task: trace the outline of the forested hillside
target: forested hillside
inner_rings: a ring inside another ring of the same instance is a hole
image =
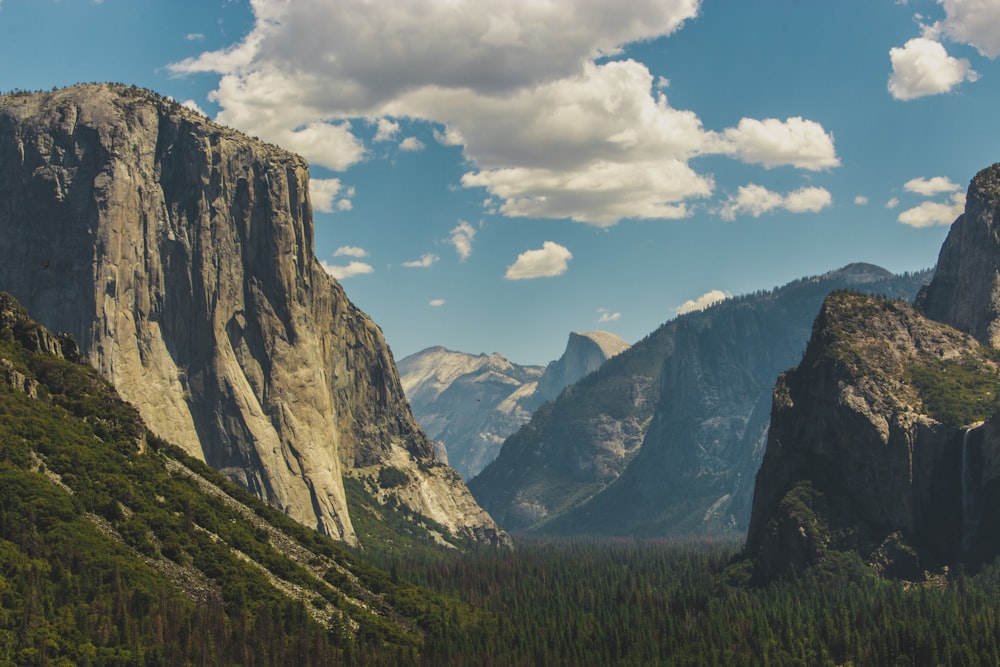
[[[179,665],[183,664],[314,665],[356,661],[361,664],[398,664],[416,659],[426,634],[446,618],[455,625],[466,615],[465,606],[416,589],[365,563],[346,548],[272,509],[203,464],[147,432],[138,414],[94,370],[82,364],[71,338],[54,336],[30,320],[11,298],[0,293],[0,664],[49,665]]]

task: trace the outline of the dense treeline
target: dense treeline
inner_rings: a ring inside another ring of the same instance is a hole
[[[403,664],[416,661],[427,627],[435,628],[436,618],[469,618],[465,605],[407,584],[364,562],[344,547],[295,522],[145,430],[135,408],[124,402],[93,369],[53,355],[53,349],[76,351],[71,342],[50,336],[0,293],[0,665],[239,665]]]
[[[737,544],[727,542],[549,541],[521,538],[515,552],[440,550],[421,543],[413,526],[429,519],[389,511],[369,496],[363,479],[348,479],[347,490],[367,550],[356,554],[299,525],[144,430],[136,413],[91,369],[41,353],[43,334],[23,322],[0,330],[0,665],[325,665],[659,665],[1000,665],[1000,565],[992,564],[973,576],[956,571],[917,587],[880,579],[853,554],[833,554],[795,580],[751,588],[749,563],[739,560]],[[204,491],[207,482],[240,507]],[[311,555],[308,563],[293,555],[299,546]]]
[[[521,539],[515,554],[483,553],[472,557],[424,558],[386,564],[403,576],[442,593],[456,596],[490,615],[477,634],[438,634],[428,637],[422,664],[537,665],[1000,665],[1000,613],[995,604],[1000,594],[1000,567],[994,564],[972,577],[956,573],[919,586],[878,579],[855,555],[839,554],[796,580],[758,588],[747,585],[749,568],[736,557],[737,545],[722,542],[546,541]]]

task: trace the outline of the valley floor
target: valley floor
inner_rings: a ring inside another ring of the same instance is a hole
[[[381,563],[388,571],[468,604],[468,617],[448,619],[426,638],[422,664],[550,665],[1000,665],[1000,612],[994,603],[1000,595],[1000,565],[994,563],[972,577],[956,572],[919,587],[876,578],[858,558],[846,555],[810,571],[797,580],[755,589],[747,585],[748,566],[738,560],[739,545],[730,542],[548,541],[521,538],[514,554],[485,553],[469,557],[425,557]]]

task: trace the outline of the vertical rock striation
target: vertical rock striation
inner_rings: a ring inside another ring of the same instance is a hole
[[[411,417],[390,353],[377,326],[351,303],[315,259],[307,164],[299,157],[217,125],[196,113],[145,91],[122,86],[93,84],[43,94],[0,96],[0,288],[11,292],[34,317],[51,329],[72,333],[87,358],[139,410],[151,430],[188,450],[305,524],[352,543],[355,539],[341,476],[347,470],[388,460],[411,466],[418,484],[428,482],[417,463],[435,463],[433,448]],[[433,493],[454,495],[447,500],[414,493],[416,513],[436,505],[459,506],[468,514],[452,518],[457,532],[502,541],[504,537],[454,476],[439,475]]]

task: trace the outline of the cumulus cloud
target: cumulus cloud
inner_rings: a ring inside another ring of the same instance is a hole
[[[337,280],[341,280],[358,275],[369,274],[374,272],[374,268],[370,265],[363,262],[353,261],[345,266],[331,265],[325,261],[321,261],[322,266],[326,272]]]
[[[804,187],[784,195],[771,191],[761,185],[749,184],[739,188],[737,195],[729,198],[718,212],[724,220],[732,221],[739,215],[748,214],[756,218],[775,209],[783,209],[794,213],[817,212],[832,205],[832,196],[826,189],[818,187]]]
[[[348,256],[358,258],[368,257],[368,252],[362,248],[353,246],[341,246],[334,252],[334,256]]]
[[[791,212],[796,213],[817,212],[832,205],[832,197],[829,191],[820,187],[806,187],[794,191],[785,196],[783,204],[783,208]]]
[[[181,105],[186,108],[190,109],[204,116],[207,116],[194,99],[188,99],[181,102]]]
[[[399,124],[387,118],[380,118],[377,123],[377,128],[376,133],[373,139],[376,142],[383,142],[393,140],[400,130]]]
[[[428,303],[432,307],[440,307],[444,305],[445,305],[446,301],[443,299],[433,299]]]
[[[961,59],[950,56],[940,42],[924,37],[918,37],[907,41],[904,46],[890,49],[890,59],[893,70],[888,83],[888,90],[894,98],[905,101],[925,96],[946,93],[964,81],[975,81],[978,77],[967,59]]]
[[[961,189],[960,185],[953,182],[946,177],[937,176],[930,178],[915,178],[908,181],[903,186],[906,191],[919,194],[926,196],[932,196],[946,192],[953,192]]]
[[[915,207],[902,211],[896,219],[901,223],[918,228],[940,225],[950,225],[964,210],[966,197],[964,193],[956,193],[951,196],[951,201],[947,203],[929,202],[924,202]]]
[[[333,212],[335,208],[339,210],[350,210],[350,198],[355,193],[353,188],[344,189],[340,180],[335,178],[326,179],[310,178],[309,189],[310,199],[314,210],[327,213]],[[344,198],[335,202],[337,195],[343,193]],[[347,209],[343,208],[346,201]]]
[[[687,217],[689,208],[681,201],[688,197],[710,195],[714,185],[711,178],[699,175],[680,160],[627,164],[601,162],[588,164],[577,170],[510,168],[464,174],[461,183],[467,187],[483,187],[503,203],[499,207],[499,212],[511,217],[567,218],[603,227],[614,225],[623,218],[674,219]]]
[[[694,299],[686,301],[675,309],[676,313],[680,315],[691,312],[703,310],[708,307],[731,297],[731,294],[720,290],[712,290]]]
[[[472,249],[472,242],[477,232],[468,222],[460,220],[458,225],[450,231],[450,238],[446,241],[454,246],[459,256],[460,260],[464,262],[471,255]]]
[[[869,201],[868,197],[861,195],[857,195],[854,199],[854,203],[861,206],[868,205]]]
[[[560,276],[568,270],[568,261],[572,259],[572,254],[568,249],[556,243],[549,241],[545,241],[541,249],[528,250],[519,254],[515,262],[506,269],[505,280],[518,280]]]
[[[895,209],[900,203],[898,198],[892,197],[886,202],[885,207],[887,209]]]
[[[599,308],[598,311],[599,314],[598,323],[602,323],[619,321],[621,318],[621,312],[612,312],[607,309],[603,308]]]
[[[415,152],[423,150],[426,146],[421,141],[414,137],[406,137],[400,142],[399,146],[400,150],[410,152]]]
[[[945,20],[934,24],[925,31],[929,37],[943,34],[954,41],[968,44],[976,48],[980,54],[989,58],[994,58],[1000,55],[1000,4],[993,0],[937,0],[944,7],[946,14]]]
[[[424,268],[429,267],[438,261],[439,257],[436,255],[427,253],[421,256],[420,260],[407,261],[402,263],[403,267],[416,268]]]
[[[205,35],[201,33],[189,33],[185,35],[185,40],[190,41],[202,41],[205,39]]]
[[[523,0],[423,0],[417,5],[386,0],[344,0],[333,4],[319,0],[254,0],[255,27],[240,43],[171,65],[174,73],[216,72],[222,76],[210,99],[221,107],[218,120],[301,153],[313,163],[343,171],[368,156],[352,129],[354,119],[379,119],[374,141],[393,141],[400,130],[395,117],[433,123],[438,142],[461,146],[472,167],[462,179],[462,186],[486,188],[503,215],[567,218],[604,227],[626,218],[679,218],[690,214],[689,201],[711,195],[713,178],[697,172],[687,163],[697,155],[722,154],[767,167],[784,165],[813,170],[839,165],[831,135],[815,122],[798,118],[741,121],[738,127],[720,132],[707,131],[694,112],[672,108],[663,92],[668,80],[653,76],[645,65],[631,60],[608,60],[626,44],[671,34],[699,12],[699,0],[633,0],[627,3],[540,3]],[[419,147],[406,139],[400,149]]]
[[[792,117],[783,121],[773,118],[762,120],[742,118],[736,127],[725,130],[722,135],[726,143],[726,150],[739,156],[743,161],[763,165],[766,169],[782,165],[789,165],[814,171],[839,166],[840,161],[836,154],[833,137],[818,123],[798,117]]]

